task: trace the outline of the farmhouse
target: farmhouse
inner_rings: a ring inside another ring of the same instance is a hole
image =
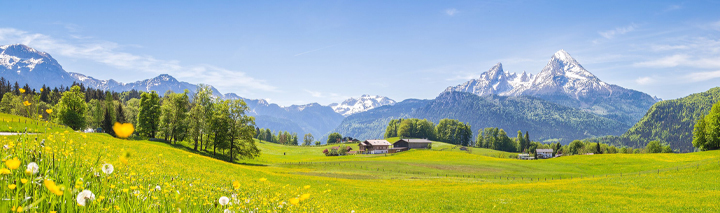
[[[403,148],[406,150],[411,149],[427,149],[432,143],[432,141],[425,139],[400,139],[393,144],[394,149]]]
[[[388,153],[389,147],[391,145],[388,141],[384,140],[367,140],[362,142],[357,146],[359,146],[358,153],[367,154],[381,154]]]
[[[539,159],[543,159],[552,158],[553,153],[553,149],[536,149],[537,157]]]

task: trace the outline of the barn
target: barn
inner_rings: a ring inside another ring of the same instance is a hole
[[[395,148],[414,149],[427,149],[431,147],[432,141],[425,139],[401,139],[397,141],[393,144],[394,149]]]

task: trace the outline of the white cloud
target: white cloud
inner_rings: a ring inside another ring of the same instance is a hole
[[[635,30],[636,26],[635,24],[631,24],[631,25],[624,27],[620,27],[610,30],[602,32],[598,32],[599,34],[607,39],[611,39],[618,35],[622,35]]]
[[[693,82],[697,82],[709,80],[717,78],[720,78],[720,70],[716,71],[704,72],[699,72],[691,73],[686,76],[687,79]]]
[[[459,13],[459,11],[458,10],[454,8],[449,8],[451,9],[447,9],[444,11],[446,15],[451,16],[453,16]]]
[[[161,74],[165,73],[173,75],[181,79],[192,79],[194,83],[207,83],[221,89],[235,89],[250,90],[277,91],[275,87],[269,85],[263,80],[255,79],[246,75],[244,72],[229,70],[209,65],[193,65],[189,66],[183,65],[178,60],[164,60],[145,55],[138,55],[126,52],[120,51],[121,45],[113,42],[97,40],[92,40],[88,37],[76,36],[71,36],[76,40],[69,42],[61,39],[57,39],[47,35],[36,33],[32,33],[11,28],[0,28],[0,44],[12,44],[21,43],[51,54],[56,54],[72,58],[89,60],[97,62],[120,69],[149,72],[156,74]]]
[[[313,91],[305,89],[305,91],[311,95],[313,97],[319,98],[323,98],[324,97],[321,92],[315,91]]]
[[[655,79],[650,77],[641,77],[637,79],[636,78],[635,82],[641,85],[647,85],[655,82]]]

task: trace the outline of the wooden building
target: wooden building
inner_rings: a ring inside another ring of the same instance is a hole
[[[538,159],[543,159],[552,158],[553,156],[553,149],[536,149],[536,151],[537,155],[536,155]]]
[[[388,153],[389,148],[391,144],[387,141],[385,140],[366,140],[358,144],[359,147],[358,152],[364,154],[381,154]]]
[[[400,139],[393,144],[394,149],[404,148],[405,150],[412,149],[426,149],[431,146],[432,142],[432,141],[425,139]]]

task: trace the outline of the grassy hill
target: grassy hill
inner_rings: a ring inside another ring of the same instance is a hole
[[[295,212],[445,212],[491,211],[496,212],[538,211],[545,212],[625,212],[630,211],[685,212],[689,211],[718,212],[720,205],[706,201],[720,199],[720,151],[680,154],[655,154],[572,156],[546,160],[526,161],[485,156],[480,153],[498,151],[475,149],[470,153],[453,149],[454,145],[435,143],[432,150],[413,150],[392,155],[364,155],[325,157],[320,151],[333,145],[313,147],[287,146],[264,142],[257,142],[263,154],[257,159],[231,163],[204,156],[187,150],[184,145],[171,145],[159,142],[115,139],[105,134],[93,134],[60,131],[28,136],[0,136],[0,143],[11,147],[0,150],[0,155],[9,174],[0,175],[0,196],[7,199],[0,200],[0,209],[9,210],[19,207],[29,211],[88,212],[118,211],[123,212],[196,212],[250,211]],[[92,190],[96,199],[78,207],[76,196],[83,190]],[[35,162],[40,166],[36,175],[23,173],[28,162]],[[43,179],[52,179],[62,195],[58,195],[48,189]],[[100,172],[104,162],[116,167],[112,174]],[[229,196],[231,205],[221,206],[217,200],[222,196]],[[17,170],[10,167],[16,156],[20,162]],[[47,139],[43,147],[39,143],[40,139]]]
[[[648,111],[644,117],[624,134],[618,137],[607,137],[596,139],[607,143],[639,148],[640,147],[645,147],[649,141],[658,140],[670,144],[673,149],[683,152],[689,152],[694,150],[692,143],[692,134],[693,128],[697,120],[703,116],[708,114],[713,104],[720,101],[720,87],[716,87],[705,92],[693,94],[679,99],[661,101],[653,105]]]

